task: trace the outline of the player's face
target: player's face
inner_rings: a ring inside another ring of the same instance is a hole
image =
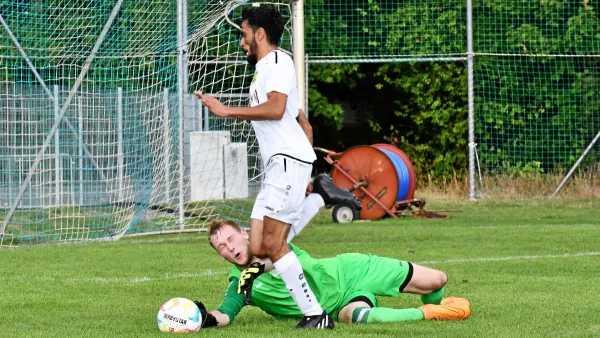
[[[231,226],[225,225],[210,238],[211,243],[221,257],[233,264],[240,266],[246,267],[252,258],[249,250],[248,233],[244,230],[238,231]]]
[[[248,63],[253,67],[258,62],[257,57],[257,43],[254,30],[247,24],[247,21],[243,21],[241,26],[242,30],[242,38],[240,42],[240,46],[246,53]]]

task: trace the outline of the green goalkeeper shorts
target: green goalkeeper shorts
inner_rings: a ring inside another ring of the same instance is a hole
[[[360,254],[352,253],[336,256],[340,261],[343,272],[346,286],[341,304],[332,315],[336,321],[340,309],[356,298],[368,298],[371,302],[373,306],[378,306],[376,296],[386,296],[397,297],[412,278],[413,269],[412,264],[406,261],[366,254]]]

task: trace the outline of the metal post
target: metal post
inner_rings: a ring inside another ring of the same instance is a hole
[[[123,94],[122,87],[118,87],[117,90],[117,163],[118,195],[118,201],[122,203],[124,196],[124,186],[123,182],[124,178],[124,161],[123,138]]]
[[[79,178],[79,205],[83,205],[83,178],[84,180],[83,173],[83,146],[84,142],[83,137],[83,114],[82,99],[80,96],[78,99],[78,117],[79,121],[78,126],[78,156]]]
[[[118,0],[104,26],[93,48],[85,62],[69,94],[60,111],[59,117],[54,123],[36,156],[34,161],[30,167],[27,175],[16,197],[11,206],[10,210],[6,213],[0,233],[4,233],[5,230],[17,207],[39,164],[50,143],[50,141],[54,136],[60,122],[63,118],[77,90],[81,84],[89,69],[91,64],[95,57],[111,26],[117,14],[121,7],[123,0]]]
[[[71,205],[75,205],[75,195],[74,180],[75,176],[74,172],[75,162],[73,158],[71,156],[70,161],[70,178],[69,180],[70,190],[69,204]]]
[[[60,131],[57,129],[55,133],[54,140],[54,150],[55,166],[54,170],[55,174],[55,204],[60,207],[61,203],[61,188],[62,182],[61,178],[62,174],[61,169],[60,146]],[[59,98],[59,89],[58,85],[53,85],[54,97],[54,103],[55,123],[59,122],[60,109]]]
[[[188,49],[188,43],[187,45],[188,37],[188,5],[187,0],[183,0],[181,10],[181,46],[183,53],[183,68],[182,70],[184,73],[182,77],[183,90],[184,94],[188,93],[189,78],[188,73],[189,68]]]
[[[472,14],[472,0],[467,0],[467,58],[468,92],[468,128],[469,164],[469,200],[476,200],[475,183],[475,146],[476,148],[474,129],[474,69],[473,35]]]
[[[580,164],[588,153],[592,148],[596,142],[600,139],[600,131],[599,131],[594,138],[587,147],[583,153],[580,157],[563,179],[553,193],[551,197],[554,198],[558,192],[562,189],[563,186],[576,169]]]
[[[11,204],[12,202],[12,167],[11,165],[13,158],[11,154],[9,138],[6,138],[7,143],[6,143],[8,166],[8,203]],[[6,128],[7,134],[10,130],[10,113],[9,86],[10,85],[6,85]],[[8,72],[5,72],[5,82],[8,84]]]
[[[185,208],[184,199],[185,195],[184,178],[185,169],[184,154],[184,97],[187,90],[187,79],[188,75],[187,62],[187,27],[185,26],[187,21],[187,0],[177,0],[178,6],[178,27],[177,31],[178,45],[178,101],[179,133],[178,137],[179,153],[179,180],[178,184],[179,194],[179,229],[183,231],[185,223],[184,214]]]
[[[301,109],[306,112],[305,99],[305,62],[304,58],[305,56],[304,33],[304,12],[303,8],[304,4],[304,0],[293,0],[292,5],[292,38],[294,62],[296,73],[298,93],[298,98]]]
[[[164,198],[167,203],[170,201],[170,192],[169,194],[171,178],[170,167],[170,158],[171,160],[170,151],[171,146],[170,127],[170,121],[168,101],[169,99],[169,89],[165,87],[163,97],[164,106],[163,123],[163,134],[164,140],[163,147],[163,151],[165,171],[164,173],[165,177],[165,185]]]
[[[308,112],[309,108],[309,63],[308,58],[309,58],[308,54],[305,54],[305,106],[304,113],[308,120],[309,114]]]
[[[209,112],[208,107],[204,106],[203,105],[204,117],[204,125],[203,123],[204,129],[202,130],[206,131],[208,131],[210,130],[209,123]]]

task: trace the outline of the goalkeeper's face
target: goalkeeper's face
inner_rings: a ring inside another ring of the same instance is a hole
[[[210,241],[221,257],[233,264],[238,266],[245,267],[249,264],[252,258],[249,248],[249,237],[247,231],[243,229],[238,230],[228,225],[224,225],[213,235],[211,236]]]
[[[255,66],[258,61],[257,56],[258,45],[256,38],[256,33],[252,27],[247,24],[247,21],[243,21],[241,26],[242,30],[242,38],[240,42],[240,46],[244,51],[246,53],[247,61],[251,66]]]

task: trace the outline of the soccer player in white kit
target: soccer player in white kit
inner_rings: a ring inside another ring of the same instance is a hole
[[[361,204],[347,196],[353,196],[344,190],[345,196],[333,184],[322,177],[315,178],[314,193],[305,198],[305,191],[311,177],[312,163],[317,159],[312,146],[296,119],[299,113],[298,92],[294,65],[290,56],[277,49],[284,27],[282,15],[276,8],[269,6],[245,7],[242,12],[242,37],[240,45],[247,55],[248,62],[257,67],[250,86],[250,107],[227,107],[214,98],[197,91],[193,93],[217,116],[251,120],[258,142],[265,169],[265,177],[253,208],[250,225],[252,233],[250,247],[252,255],[256,257],[269,258],[273,262],[274,274],[281,277],[304,316],[296,328],[333,328],[333,321],[330,315],[323,310],[303,275],[303,270],[294,252],[290,250],[286,240],[293,224],[308,223],[299,221],[307,210],[318,210],[321,206],[347,202],[359,208]],[[251,289],[252,280],[264,271],[264,265],[254,263],[241,273],[239,292]]]

